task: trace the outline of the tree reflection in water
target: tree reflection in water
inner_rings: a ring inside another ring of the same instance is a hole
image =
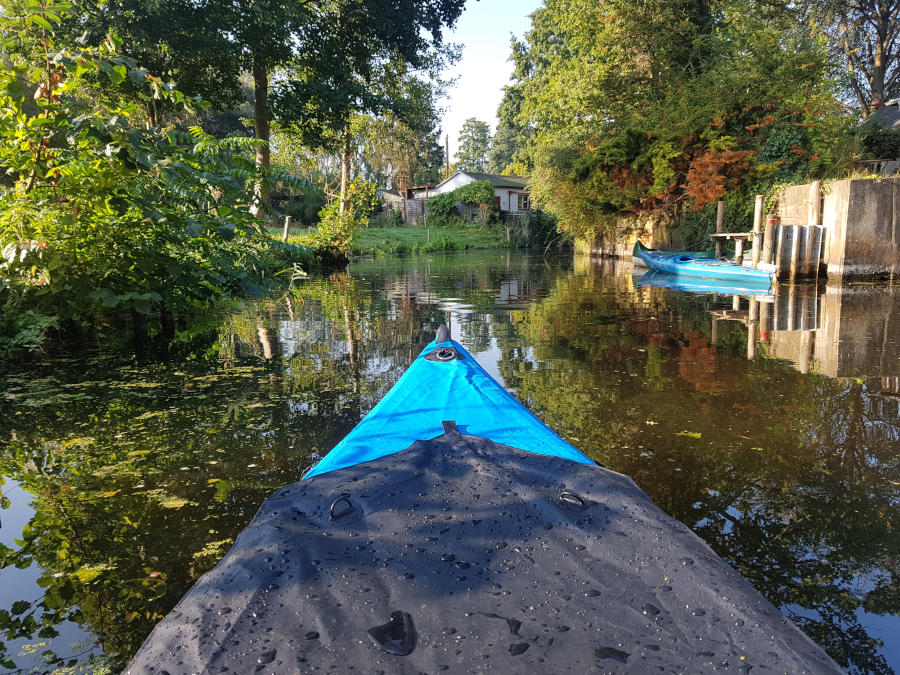
[[[0,628],[6,637],[0,660],[5,668],[64,663],[76,653],[53,635],[65,621],[81,625],[96,641],[74,663],[98,671],[117,671],[196,578],[216,563],[268,494],[290,481],[343,436],[388,390],[442,322],[450,320],[455,336],[548,424],[605,465],[632,476],[661,507],[690,526],[850,671],[891,672],[868,621],[874,616],[900,614],[900,538],[895,535],[900,507],[900,417],[897,398],[882,395],[879,379],[801,374],[789,363],[764,354],[747,360],[747,328],[732,322],[720,323],[714,341],[708,311],[731,302],[653,288],[633,289],[630,276],[589,269],[573,275],[570,260],[493,254],[354,264],[348,273],[302,282],[294,294],[243,306],[178,337],[182,357],[138,362],[113,354],[46,361],[5,376],[0,404],[0,475],[20,483],[30,494],[32,515],[17,544],[0,549],[0,585],[10,568],[35,566],[40,583],[0,609]],[[35,655],[20,655],[26,642]]]

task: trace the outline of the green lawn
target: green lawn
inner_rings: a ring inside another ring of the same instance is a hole
[[[367,227],[361,229],[353,246],[352,255],[402,255],[421,252],[452,251],[471,249],[503,248],[507,246],[505,230],[480,226],[448,225],[430,227],[430,245],[428,241],[428,232],[426,228],[419,226],[387,227]],[[283,230],[274,227],[269,229],[272,236],[280,238]],[[292,228],[292,237],[306,231],[306,228]]]

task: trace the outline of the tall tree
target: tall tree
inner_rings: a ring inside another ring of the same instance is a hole
[[[778,175],[779,179],[825,175],[836,162],[829,152],[829,136],[840,123],[825,50],[787,4],[762,4],[744,0],[725,0],[714,7],[703,0],[651,0],[637,4],[624,0],[550,0],[533,15],[526,48],[514,50],[516,86],[521,86],[522,100],[519,122],[534,129],[524,151],[533,166],[532,196],[559,217],[562,226],[577,235],[592,238],[627,224],[670,219],[686,208],[702,208],[725,193]]]
[[[520,153],[533,130],[521,117],[523,94],[521,84],[511,84],[504,87],[504,94],[497,111],[498,123],[496,132],[492,138],[488,158],[487,171],[494,173],[506,172],[514,174],[527,171],[527,166],[524,162],[524,155]],[[524,45],[513,39],[513,52],[524,49]]]
[[[351,171],[352,154],[351,121],[356,114],[393,114],[402,122],[415,113],[409,109],[416,106],[403,90],[412,71],[436,73],[456,52],[442,42],[442,29],[455,23],[466,0],[333,0],[328,9],[331,19],[315,36],[317,48],[297,53],[291,64],[288,77],[278,83],[275,108],[283,120],[289,120],[301,133],[307,144],[337,150],[342,156],[342,204],[346,197]]]
[[[489,125],[471,116],[463,123],[458,139],[458,149],[455,156],[459,170],[466,171],[483,172],[487,166],[491,135]]]
[[[900,93],[900,0],[805,0],[799,4],[808,12],[813,23],[819,25],[828,35],[831,51],[847,73],[845,80],[850,100],[856,103],[864,116],[868,117],[888,99]]]

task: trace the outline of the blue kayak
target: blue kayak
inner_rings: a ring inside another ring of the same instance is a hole
[[[714,294],[752,296],[764,296],[769,295],[771,289],[761,284],[757,286],[747,286],[727,283],[719,280],[700,277],[679,277],[666,273],[652,270],[641,275],[634,275],[634,282],[636,287],[645,287],[649,286],[666,288],[677,291],[698,294]]]
[[[554,433],[495,382],[443,327],[385,397],[336,447],[301,478],[271,495],[219,564],[200,578],[175,608],[156,626],[125,672],[136,675],[171,673],[420,673],[707,672],[712,670],[839,674],[838,666],[690,530],[661,511],[630,478],[600,466]]]
[[[308,478],[331,471],[369,461],[404,450],[417,440],[434,438],[443,434],[442,420],[458,420],[461,433],[488,438],[497,443],[593,465],[592,460],[558,436],[496,382],[459,344],[450,340],[448,330],[443,326],[434,340],[428,345],[385,396],[353,430],[303,477]]]
[[[701,258],[680,252],[664,252],[645,248],[638,240],[633,248],[633,256],[640,259],[651,270],[679,277],[695,277],[711,279],[747,288],[768,289],[774,280],[774,274],[761,269],[751,268],[729,261]]]

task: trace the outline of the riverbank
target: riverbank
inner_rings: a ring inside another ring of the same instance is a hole
[[[488,227],[465,225],[445,225],[428,228],[421,226],[381,227],[364,227],[358,233],[349,255],[356,256],[408,255],[413,253],[432,252],[447,252],[477,249],[506,248],[507,244],[505,231],[501,229],[496,230]],[[292,233],[289,238],[294,243],[304,243],[304,234]],[[276,228],[268,228],[273,237],[282,237],[282,231]]]

